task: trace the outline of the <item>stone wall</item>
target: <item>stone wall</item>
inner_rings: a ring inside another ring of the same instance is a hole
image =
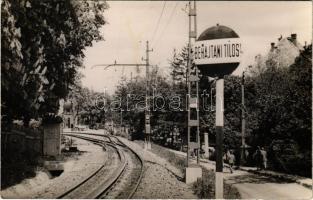
[[[5,130],[1,132],[1,141],[2,151],[6,152],[7,151],[26,152],[24,151],[35,153],[41,155],[43,151],[43,129],[34,129],[21,127],[17,126],[13,126],[11,130]]]

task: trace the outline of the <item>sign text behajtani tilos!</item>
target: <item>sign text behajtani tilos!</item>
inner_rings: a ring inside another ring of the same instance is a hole
[[[239,38],[229,38],[225,39],[207,40],[200,41],[196,41],[194,49],[194,54],[195,64],[197,65],[210,64],[231,63],[235,63],[240,62],[242,55],[242,46],[241,42]]]

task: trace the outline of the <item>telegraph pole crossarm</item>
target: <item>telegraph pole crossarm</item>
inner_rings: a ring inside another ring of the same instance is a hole
[[[104,70],[108,69],[109,67],[116,66],[136,66],[134,67],[142,66],[146,66],[146,64],[140,64],[142,63],[136,64],[131,64],[127,63],[121,64],[117,64],[116,62],[112,64],[100,64],[94,65],[90,68],[92,69],[96,67],[105,67]]]
[[[109,67],[116,66],[116,67],[121,66],[123,67],[128,66],[136,66],[134,67],[145,66],[146,68],[146,102],[145,121],[145,149],[151,149],[150,137],[151,133],[150,118],[151,113],[150,112],[150,87],[149,89],[150,84],[149,72],[149,67],[154,67],[158,65],[150,65],[149,60],[149,52],[152,52],[153,50],[154,49],[149,49],[149,41],[147,41],[146,44],[146,58],[144,59],[145,63],[117,63],[115,60],[113,64],[97,64],[92,66],[91,69],[95,68],[96,67],[104,67],[103,71],[104,70],[108,69]],[[122,121],[122,111],[121,113],[121,123]]]

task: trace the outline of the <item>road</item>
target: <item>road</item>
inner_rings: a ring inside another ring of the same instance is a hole
[[[252,199],[250,198],[257,199],[312,199],[312,190],[309,189],[296,183],[283,182],[274,178],[267,177],[247,172],[241,171],[236,171],[233,175],[225,174],[225,178],[227,182],[231,184],[237,188],[243,199]]]
[[[292,182],[281,181],[281,180],[272,177],[264,176],[240,170],[235,170],[233,174],[229,172],[228,168],[224,168],[224,177],[227,182],[237,188],[243,200],[244,199],[312,199],[312,190],[309,189],[299,184]],[[215,170],[215,164],[212,160],[208,163],[201,162],[202,166],[210,170]],[[186,153],[181,152],[172,150],[169,150],[181,156],[186,156]],[[196,163],[195,161],[192,162]]]

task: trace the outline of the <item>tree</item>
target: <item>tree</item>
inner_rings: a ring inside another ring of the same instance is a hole
[[[312,66],[310,56],[312,51],[311,46],[307,46],[295,60],[294,64],[283,68],[277,66],[275,63],[270,61],[276,57],[269,58],[266,62],[266,67],[264,71],[252,77],[253,81],[251,84],[250,89],[245,91],[254,95],[254,99],[248,100],[248,106],[257,121],[256,126],[253,130],[254,137],[251,142],[255,145],[265,146],[269,151],[269,159],[273,168],[286,171],[292,173],[300,173],[307,176],[311,174],[311,158],[308,156],[311,151],[311,95],[311,86]]]
[[[40,1],[22,1],[14,0],[10,1],[11,7],[7,0],[2,2],[2,11],[4,14],[2,20],[2,41],[11,41],[12,46],[4,45],[2,49],[6,52],[6,59],[1,61],[4,66],[20,66],[20,72],[11,72],[10,78],[7,72],[2,71],[7,81],[2,84],[3,96],[2,100],[6,108],[4,113],[12,118],[19,118],[24,117],[26,122],[32,117],[36,118],[48,112],[54,113],[58,110],[60,98],[65,98],[74,82],[77,73],[77,69],[82,66],[82,60],[84,56],[83,50],[87,47],[92,45],[92,42],[102,40],[99,29],[105,22],[102,12],[109,7],[104,1],[70,1],[62,0]],[[19,58],[20,64],[13,58]],[[5,33],[7,29],[12,34]],[[17,96],[12,98],[12,92]],[[20,41],[20,46],[15,41]],[[14,32],[14,26],[18,28]],[[11,35],[15,32],[15,38]],[[11,51],[17,48],[17,51]],[[12,85],[16,85],[15,89]]]
[[[17,91],[21,91],[20,85],[18,81],[22,77],[21,68],[21,63],[23,56],[21,50],[21,45],[20,41],[21,33],[21,29],[16,27],[16,19],[11,10],[11,3],[7,0],[3,0],[1,8],[1,28],[2,26],[1,39],[2,52],[1,55],[1,71],[2,75],[1,78],[2,102],[1,106],[2,110],[2,117],[6,116],[8,122],[16,114],[10,109],[16,107],[14,108],[20,109],[20,105],[17,101],[12,101],[12,99],[17,98],[19,99],[23,96]],[[5,98],[9,99],[11,101],[4,101]],[[16,88],[15,90],[11,90],[12,88]]]
[[[188,53],[188,47],[186,46],[184,46],[179,53],[180,54],[177,54],[175,48],[173,58],[170,62],[171,68],[172,68],[171,75],[173,79],[173,82],[179,84],[185,84],[187,87],[187,71]]]

